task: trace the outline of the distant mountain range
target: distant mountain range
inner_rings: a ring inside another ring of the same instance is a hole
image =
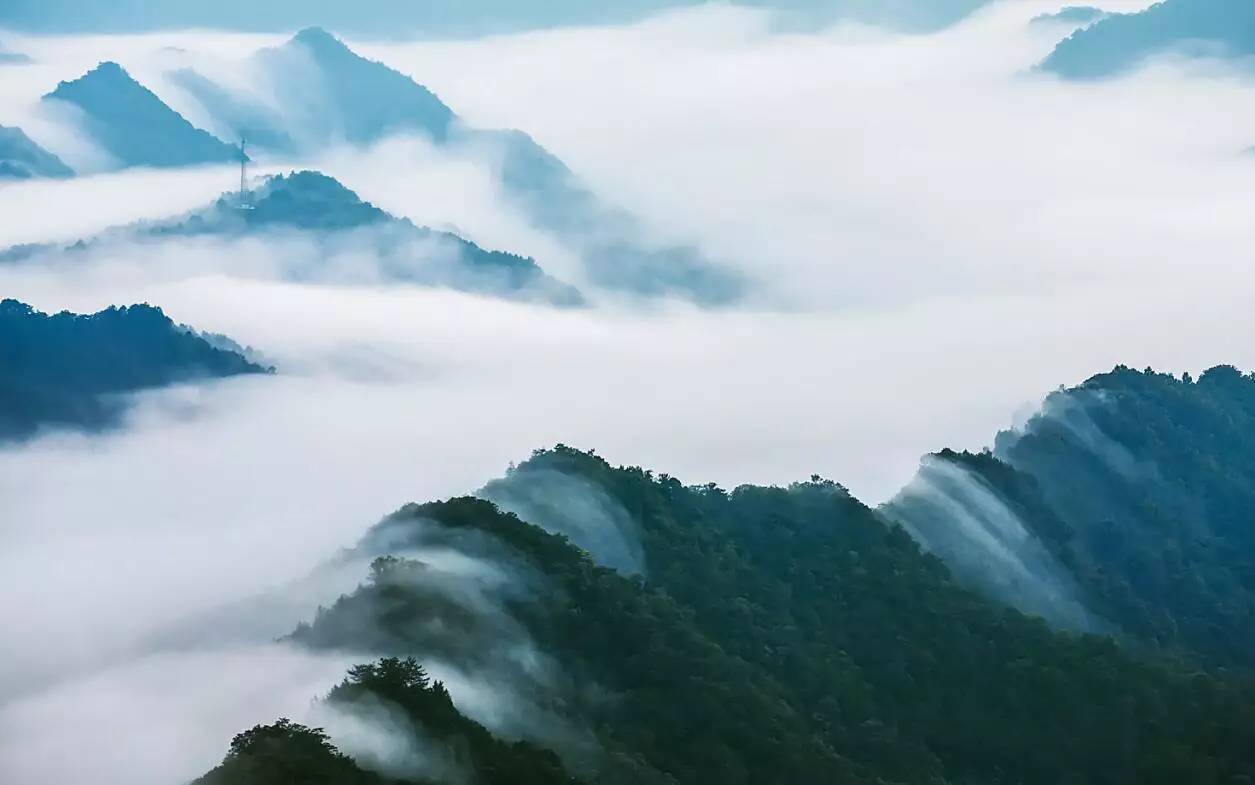
[[[290,279],[319,280],[331,275],[326,261],[342,253],[355,257],[356,280],[369,281],[377,278],[446,287],[521,300],[543,302],[561,306],[577,306],[585,302],[578,290],[545,274],[532,259],[498,251],[490,251],[453,234],[429,229],[392,215],[363,200],[333,178],[317,172],[305,171],[271,178],[247,194],[229,193],[205,208],[170,219],[115,228],[62,249],[52,245],[19,246],[0,253],[0,263],[11,263],[59,250],[73,255],[116,243],[161,242],[177,238],[214,238],[227,240],[247,236],[267,237],[275,240],[300,239],[314,243],[308,252],[282,271]],[[342,279],[354,280],[354,270],[339,269],[334,273]]]
[[[414,133],[499,171],[505,194],[539,227],[555,234],[579,253],[593,284],[646,296],[677,296],[713,306],[740,299],[746,286],[740,275],[709,260],[695,247],[642,241],[643,229],[630,214],[604,204],[559,160],[522,132],[468,128],[433,92],[386,65],[360,57],[324,29],[312,28],[299,32],[283,46],[259,51],[253,60],[258,75],[274,93],[272,102],[234,91],[193,70],[183,68],[170,73],[170,81],[201,105],[216,130],[228,138],[248,140],[249,149],[289,158],[316,153],[336,144],[368,145],[399,133]],[[44,101],[71,105],[81,112],[90,136],[122,166],[166,167],[239,161],[242,150],[191,124],[113,62],[106,62],[74,81],[61,83]]]
[[[582,0],[548,0],[542,3],[522,3],[511,0],[428,0],[419,4],[400,0],[364,0],[348,5],[330,0],[275,0],[265,3],[250,3],[245,0],[223,0],[210,4],[188,0],[117,0],[104,6],[82,0],[8,0],[0,9],[0,27],[46,32],[117,32],[192,27],[280,32],[309,24],[323,24],[359,34],[383,36],[403,35],[456,36],[511,32],[570,25],[627,23],[661,11],[697,6],[701,0],[611,0],[593,4]],[[989,0],[747,0],[746,6],[775,10],[787,19],[813,27],[848,18],[913,31],[934,30],[956,22]]]
[[[692,247],[652,245],[641,241],[642,229],[630,215],[602,204],[563,163],[522,132],[470,129],[428,89],[384,64],[360,57],[324,29],[304,29],[284,46],[259,53],[257,61],[278,94],[279,110],[302,130],[293,137],[313,135],[315,145],[343,139],[355,144],[368,144],[399,132],[417,133],[468,156],[480,158],[499,171],[506,192],[535,224],[556,234],[579,250],[594,284],[649,295],[680,295],[708,304],[728,303],[742,295],[744,283],[739,276],[706,259]],[[312,92],[295,87],[318,83],[320,90]]]
[[[114,62],[104,62],[77,80],[60,83],[54,91],[44,96],[44,102],[59,102],[76,107],[81,113],[87,129],[93,139],[122,166],[173,167],[239,161],[241,156],[240,150],[193,126]]]
[[[41,147],[28,137],[20,128],[8,127],[0,125],[0,179],[63,178],[73,176],[74,172],[56,156]]]
[[[1089,79],[1111,76],[1133,69],[1150,57],[1167,53],[1193,54],[1226,57],[1243,57],[1255,54],[1255,4],[1244,0],[1165,0],[1141,12],[1109,15],[1093,24],[1079,30],[1058,45],[1042,64],[1043,69],[1071,79]]]
[[[9,50],[0,42],[0,66],[9,65],[25,64],[31,62],[30,58],[23,54]]]
[[[970,585],[1064,627],[1112,632],[1153,649],[1227,665],[1255,666],[1255,447],[1255,378],[1223,365],[1193,379],[1121,368],[1050,396],[1039,413],[1022,428],[998,435],[993,452],[979,454],[944,452],[926,459],[917,479],[884,509],[889,517],[902,523]]]
[[[160,309],[145,305],[107,309],[91,316],[64,312],[49,316],[13,299],[0,300],[0,441],[27,438],[49,428],[101,429],[117,424],[127,407],[127,393],[193,380],[262,373],[270,370],[250,361],[219,339],[198,335],[170,320]]]
[[[1106,11],[1092,6],[1068,6],[1056,12],[1039,14],[1030,21],[1034,24],[1040,24],[1053,23],[1075,25],[1088,25],[1108,15]]]

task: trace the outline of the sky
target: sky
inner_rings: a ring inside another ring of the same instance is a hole
[[[679,301],[635,301],[588,286],[576,251],[528,221],[501,192],[490,168],[405,137],[366,150],[336,149],[309,160],[260,162],[255,175],[307,165],[323,169],[383,208],[430,226],[452,227],[483,246],[532,255],[545,270],[585,288],[594,306],[568,312],[439,290],[338,279],[284,280],[279,259],[311,253],[298,243],[275,240],[110,247],[79,261],[0,267],[0,293],[51,311],[150,301],[179,321],[256,346],[281,370],[277,376],[187,387],[142,395],[125,430],[98,437],[56,434],[0,454],[0,627],[23,630],[0,645],[0,761],[32,783],[93,780],[38,755],[71,701],[87,694],[102,715],[157,705],[180,754],[102,750],[96,782],[156,783],[195,775],[217,761],[233,731],[307,706],[343,666],[266,643],[356,580],[343,574],[305,593],[288,614],[174,651],[152,643],[174,624],[300,579],[400,504],[471,492],[537,448],[563,442],[695,483],[785,483],[821,473],[874,505],[908,483],[923,454],[945,447],[979,449],[1034,408],[1048,391],[1122,364],[1193,373],[1222,362],[1253,369],[1250,186],[1255,176],[1255,80],[1218,62],[1162,60],[1118,80],[1072,85],[1031,70],[1068,30],[1026,22],[1062,3],[1007,1],[935,35],[902,35],[856,25],[783,33],[765,13],[714,5],[622,27],[565,29],[453,42],[347,42],[417,78],[475,125],[523,128],[578,172],[597,194],[639,216],[646,240],[693,243],[754,282],[746,303],[707,311]],[[123,222],[182,213],[233,187],[236,171],[212,167],[192,171],[100,173],[65,182],[0,185],[0,247],[44,239],[71,240]],[[171,58],[239,74],[246,53],[283,37],[198,32],[79,38],[0,35],[38,63],[0,68],[2,123],[54,128],[33,99],[102,59],[117,59],[195,121],[197,109],[160,80]],[[213,667],[215,650],[244,672],[284,673],[273,693]],[[64,127],[48,144],[91,168],[91,146]],[[206,698],[197,676],[235,685]]]

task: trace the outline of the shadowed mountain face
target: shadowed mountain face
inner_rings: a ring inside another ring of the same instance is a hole
[[[1191,54],[1227,57],[1242,57],[1255,54],[1255,4],[1241,0],[1165,0],[1141,12],[1130,14],[1114,14],[1078,31],[1058,45],[1041,67],[1066,78],[1089,79],[1110,76],[1132,69],[1150,57],[1167,53]]]
[[[125,410],[125,393],[199,379],[263,373],[268,370],[172,322],[160,309],[145,305],[106,309],[94,315],[45,314],[14,300],[0,301],[0,441],[25,438],[44,428],[67,427],[95,430],[116,424]]]
[[[285,279],[319,281],[329,276],[329,260],[352,256],[351,270],[336,269],[333,278],[345,282],[401,281],[563,306],[579,306],[585,302],[578,290],[547,275],[531,258],[485,249],[454,234],[432,230],[381,210],[327,175],[309,170],[271,178],[247,195],[243,205],[239,193],[228,193],[206,208],[171,219],[116,228],[63,249],[66,254],[78,254],[111,244],[201,238],[227,241],[252,236],[293,244],[301,253],[279,256]],[[48,245],[27,245],[0,252],[0,262],[20,262],[59,249]]]
[[[431,92],[408,77],[381,63],[358,56],[333,35],[320,28],[309,28],[301,31],[284,46],[260,52],[258,58],[270,75],[280,100],[299,117],[303,129],[355,144],[366,144],[396,133],[419,131],[438,142],[446,141],[455,119],[454,113]]]
[[[938,457],[955,479],[950,488],[937,488],[927,461],[918,479],[885,509],[951,564],[957,574],[996,597],[1068,626],[1080,626],[1045,611],[1066,601],[1144,645],[1226,664],[1255,665],[1255,449],[1255,378],[1221,366],[1195,380],[1120,368],[1050,397],[1023,429],[999,435],[992,455],[944,453]]]
[[[32,140],[19,128],[0,126],[0,179],[61,178],[73,176],[74,172],[56,156],[42,148]]]
[[[591,782],[677,785],[974,782],[1222,783],[1255,772],[1250,687],[1143,660],[1103,638],[1062,634],[956,586],[942,564],[835,484],[817,478],[785,488],[693,486],[638,468],[616,468],[594,455],[560,447],[535,454],[487,491],[526,512],[527,522],[485,500],[465,498],[404,507],[370,530],[351,555],[375,559],[364,583],[289,636],[294,645],[445,663],[494,700],[485,715],[493,732],[508,739],[545,737],[572,773]],[[589,530],[608,521],[639,550],[632,577],[598,563],[617,552]],[[474,767],[466,780],[435,770],[417,776],[421,782],[491,782],[489,773]],[[557,532],[574,532],[595,549],[588,554]],[[257,785],[292,781],[273,777]]]
[[[62,83],[43,98],[47,102],[60,102],[77,107],[92,138],[122,166],[170,167],[239,161],[240,151],[192,125],[134,79],[116,63],[106,62],[76,80]]]

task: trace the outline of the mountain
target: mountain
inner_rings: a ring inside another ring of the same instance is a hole
[[[187,94],[201,105],[208,115],[216,119],[220,127],[213,129],[227,139],[236,140],[245,139],[248,144],[267,149],[280,154],[290,154],[296,150],[296,144],[289,133],[283,129],[284,121],[275,111],[257,101],[239,97],[190,68],[182,68],[167,73],[169,81]]]
[[[478,0],[473,4],[458,0],[427,0],[421,4],[399,0],[364,0],[348,5],[330,0],[275,0],[262,4],[238,0],[223,0],[210,4],[188,0],[121,0],[103,7],[80,0],[8,0],[0,9],[0,27],[45,32],[121,32],[192,27],[277,32],[315,23],[373,36],[470,36],[525,31],[559,26],[619,24],[633,22],[660,11],[697,6],[700,0],[615,0],[593,4],[580,0],[548,0],[543,3],[521,3],[514,0]],[[776,11],[813,27],[848,18],[913,31],[934,30],[956,22],[988,0],[749,0],[744,5]]]
[[[1150,649],[1221,665],[1255,666],[1255,529],[1251,525],[1255,491],[1255,378],[1223,365],[1195,379],[1121,368],[1048,396],[1041,410],[1023,428],[999,434],[992,452],[981,454],[944,453],[927,460],[918,479],[887,507],[890,516],[902,522],[974,585],[1033,613],[1064,599],[1111,630]],[[951,486],[936,483],[936,466],[943,466]]]
[[[211,163],[239,162],[240,150],[195,127],[134,79],[116,63],[104,62],[77,80],[60,83],[54,91],[44,96],[44,101],[68,103],[81,111],[87,130],[96,142],[123,166],[173,167]]]
[[[279,255],[274,261],[285,278],[303,280],[342,279],[364,281],[379,279],[416,283],[561,306],[581,306],[585,300],[576,288],[550,277],[530,258],[483,248],[452,233],[432,230],[379,209],[333,178],[319,172],[305,171],[272,177],[246,195],[243,207],[239,193],[227,193],[205,208],[171,219],[116,228],[63,249],[72,254],[114,243],[159,242],[182,238],[211,238],[227,240],[250,236],[297,241],[300,253]],[[22,261],[40,253],[57,251],[54,245],[26,245],[0,252],[0,263]],[[345,258],[348,269],[334,263]]]
[[[1238,0],[1165,0],[1141,12],[1126,14],[1113,14],[1076,32],[1058,45],[1042,64],[1041,68],[1069,79],[1089,79],[1111,76],[1134,68],[1150,57],[1170,52],[1227,57],[1244,57],[1255,53],[1255,4]]]
[[[577,785],[554,753],[530,744],[503,742],[478,723],[465,717],[456,707],[443,683],[431,679],[414,659],[385,658],[375,663],[353,666],[345,679],[330,692],[322,704],[333,712],[377,715],[385,705],[422,737],[428,756],[434,746],[446,757],[439,768],[462,781],[486,785]],[[234,737],[223,763],[191,785],[270,785],[274,783],[326,783],[330,785],[383,785],[403,779],[374,772],[335,748],[325,731],[282,719],[268,726],[257,726]]]
[[[1040,14],[1032,19],[1030,23],[1037,24],[1052,23],[1074,25],[1088,25],[1107,16],[1107,12],[1100,8],[1089,6],[1068,6],[1056,12]]]
[[[280,101],[298,114],[304,129],[317,129],[353,144],[366,144],[402,131],[421,131],[437,142],[447,141],[455,117],[453,112],[430,91],[406,76],[379,62],[360,57],[327,31],[315,27],[302,30],[282,47],[260,51],[259,60],[270,74]],[[314,76],[318,88],[312,91],[304,81]]]
[[[744,282],[739,275],[712,262],[692,247],[659,245],[641,242],[642,228],[628,213],[602,204],[563,163],[522,132],[473,129],[465,125],[433,92],[387,65],[358,56],[336,37],[319,28],[304,29],[282,46],[259,51],[256,62],[276,94],[277,104],[271,114],[288,118],[289,128],[279,129],[267,120],[266,135],[282,134],[310,152],[342,141],[364,146],[398,133],[414,133],[499,170],[505,193],[530,220],[572,245],[584,260],[590,280],[607,288],[649,296],[680,296],[713,306],[734,301],[744,293]],[[196,91],[214,96],[202,103],[220,127],[239,128],[239,110],[223,97],[230,92],[202,76],[182,76],[197,83]],[[251,141],[265,147],[263,139],[254,135]]]
[[[48,427],[68,427],[96,430],[116,424],[126,409],[126,393],[192,380],[261,373],[268,370],[231,351],[217,348],[204,338],[172,322],[160,309],[145,305],[110,308],[93,315],[80,315],[64,312],[49,316],[13,299],[0,300],[0,441],[27,438]]]
[[[570,772],[590,782],[681,785],[971,782],[1217,783],[1246,781],[1255,771],[1255,691],[1239,677],[1214,675],[1124,651],[1110,638],[1064,634],[959,587],[941,562],[834,483],[817,478],[785,488],[694,486],[636,467],[614,467],[595,455],[560,447],[538,453],[481,492],[525,511],[527,521],[485,499],[469,498],[405,506],[369,531],[355,551],[375,558],[367,581],[292,633],[291,644],[439,663],[476,688],[464,712],[479,707],[495,735],[554,749]],[[585,552],[560,532],[587,532],[604,524],[636,543],[640,560],[622,572],[598,563],[615,550],[594,537]],[[415,781],[450,782],[455,778],[426,770]]]
[[[30,63],[31,59],[26,55],[8,50],[3,44],[0,44],[0,65],[13,65]]]
[[[56,156],[42,148],[32,140],[20,128],[0,126],[0,180],[9,179],[25,179],[46,177],[53,178],[73,177],[74,172]]]

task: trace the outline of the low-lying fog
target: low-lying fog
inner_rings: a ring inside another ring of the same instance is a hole
[[[380,206],[422,224],[456,229],[482,245],[532,255],[545,270],[585,288],[593,307],[567,311],[394,284],[287,283],[276,275],[275,255],[300,252],[279,239],[115,247],[77,259],[0,266],[0,293],[52,312],[149,301],[178,321],[254,346],[279,368],[279,375],[144,394],[125,429],[102,437],[58,434],[0,451],[0,677],[0,768],[22,783],[154,783],[190,778],[217,762],[232,732],[286,713],[298,719],[344,665],[265,644],[362,576],[319,582],[284,616],[235,634],[220,628],[190,649],[152,645],[174,623],[300,578],[398,505],[472,491],[538,447],[563,442],[697,482],[782,484],[820,472],[876,504],[907,482],[923,453],[943,447],[980,448],[1049,390],[1121,364],[1191,372],[1222,362],[1255,368],[1255,345],[1249,339],[1255,160],[1255,83],[1215,62],[1160,61],[1124,79],[1092,84],[1063,83],[1030,70],[1067,31],[1026,22],[1059,2],[1003,2],[935,36],[900,36],[851,25],[805,34],[774,31],[765,15],[720,5],[664,16],[631,27],[556,31],[452,43],[349,43],[421,80],[476,124],[526,129],[609,199],[640,215],[654,238],[693,243],[752,277],[754,293],[743,305],[708,311],[678,302],[635,302],[588,287],[574,252],[515,212],[488,171],[408,138],[297,162],[259,163],[258,172],[319,167]],[[180,213],[232,188],[232,169],[127,173],[0,186],[0,247],[44,239],[69,241],[119,223]],[[5,37],[40,64],[0,68],[0,94],[19,117],[36,114],[28,100],[107,56],[152,74],[164,36],[45,38]],[[230,59],[274,38],[200,33],[176,35],[177,46]],[[134,711],[159,719],[151,732],[124,721]]]

